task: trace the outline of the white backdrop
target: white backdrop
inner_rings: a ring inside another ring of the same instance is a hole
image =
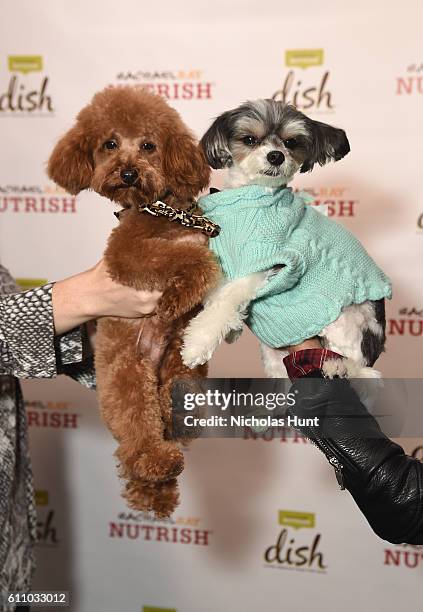
[[[333,217],[351,229],[393,280],[394,297],[387,307],[389,340],[386,353],[377,364],[387,377],[422,377],[423,297],[422,282],[423,204],[421,195],[423,60],[421,41],[422,6],[420,1],[336,3],[328,0],[300,2],[194,1],[161,3],[46,0],[39,4],[16,0],[2,5],[2,34],[0,38],[0,128],[2,136],[0,175],[0,259],[21,280],[56,280],[91,266],[99,259],[114,221],[112,205],[95,194],[85,192],[75,199],[57,190],[45,177],[45,164],[53,145],[96,91],[111,83],[143,83],[167,98],[200,137],[215,116],[249,98],[276,96],[294,102],[311,117],[345,128],[353,150],[345,160],[300,176],[294,185],[311,191],[317,203],[326,202]],[[390,611],[417,604],[420,598],[423,548],[389,545],[374,536],[346,492],[339,492],[332,471],[315,448],[299,439],[250,440],[196,441],[186,453],[186,469],[182,478],[182,503],[171,522],[159,523],[128,511],[120,497],[112,454],[115,445],[98,419],[95,394],[65,379],[25,382],[39,513],[39,531],[37,589],[70,589],[73,612],[162,610],[184,612],[302,610],[309,606],[317,611],[366,609]],[[263,376],[255,339],[247,332],[237,345],[221,347],[211,363],[211,376]],[[311,513],[315,525],[300,530],[279,520],[280,510]],[[297,567],[286,560],[287,551],[308,546],[307,564]],[[275,542],[283,530],[287,539],[279,562],[273,559]],[[422,454],[422,440],[406,440],[407,449]],[[211,183],[220,187],[223,178],[216,172]]]

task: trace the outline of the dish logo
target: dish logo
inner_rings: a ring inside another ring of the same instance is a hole
[[[7,57],[7,66],[8,70],[11,74],[9,81],[2,93],[0,84],[0,116],[48,116],[54,113],[52,99],[48,92],[49,76],[37,74],[43,71],[43,56],[16,55],[12,55]],[[31,73],[37,73],[34,77]]]
[[[40,287],[48,283],[47,279],[24,278],[15,278],[15,281],[22,291],[26,291],[37,287]]]
[[[31,72],[38,72],[42,71],[43,67],[43,60],[41,56],[8,56],[8,67],[10,72],[20,72],[25,75]]]
[[[322,573],[326,572],[327,566],[324,561],[323,553],[320,551],[321,537],[320,533],[314,533],[305,535],[295,533],[301,530],[314,530],[316,525],[316,518],[314,513],[298,511],[284,510],[278,511],[278,523],[282,528],[279,532],[275,543],[266,549],[264,555],[265,567],[275,567],[279,569],[290,569]]]
[[[302,50],[287,50],[285,53],[285,62],[286,66],[291,67],[298,67],[304,69],[311,67],[323,65],[324,57],[324,53],[323,49],[304,49]]]
[[[150,606],[143,606],[142,611],[143,612],[176,612],[178,611],[174,608],[170,609],[171,608],[154,607]]]
[[[58,537],[57,528],[55,524],[55,512],[49,506],[49,494],[47,490],[35,490],[35,501],[37,508],[38,519],[36,528],[37,536],[37,545],[43,547],[57,546],[60,542]]]
[[[34,496],[36,505],[39,506],[47,506],[49,502],[49,498],[48,491],[46,490],[36,490]]]
[[[323,72],[320,70],[316,77],[315,68],[319,69],[324,63],[324,49],[296,49],[296,50],[285,50],[285,64],[290,70],[284,76],[282,84],[282,88],[275,92],[272,97],[275,100],[293,104],[298,110],[303,111],[329,112],[333,111],[334,107],[332,100],[332,94],[329,90],[328,82],[330,73],[327,70]],[[299,68],[302,72],[300,73],[294,69]],[[304,74],[306,69],[310,69],[307,74]]]
[[[281,510],[279,513],[279,524],[283,526],[291,527],[295,529],[308,528],[315,528],[315,513],[299,512],[295,512],[291,511]]]

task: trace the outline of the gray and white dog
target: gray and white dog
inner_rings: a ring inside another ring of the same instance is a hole
[[[233,110],[225,112],[217,118],[202,138],[201,143],[210,165],[215,169],[228,168],[225,187],[229,189],[258,184],[272,189],[287,185],[297,172],[311,171],[315,164],[323,165],[330,161],[338,161],[351,151],[345,131],[311,119],[290,105],[265,99],[245,103]],[[190,323],[185,332],[182,356],[185,364],[191,367],[208,361],[223,338],[230,342],[239,336],[250,303],[276,270],[266,270],[224,282],[207,297],[203,310]],[[385,339],[385,322],[384,299],[345,306],[336,320],[328,325],[318,333],[323,346],[343,355],[347,359],[328,362],[323,366],[327,376],[374,377],[380,375],[371,367],[384,349]],[[262,342],[261,346],[264,368],[268,377],[282,377],[286,375],[281,357],[281,348],[272,348]]]

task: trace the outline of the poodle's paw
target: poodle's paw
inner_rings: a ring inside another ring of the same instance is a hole
[[[167,481],[177,476],[183,471],[184,465],[184,457],[182,451],[175,443],[169,442],[164,442],[159,446],[157,446],[142,454],[137,460],[134,465],[134,475],[148,482],[156,482]]]
[[[172,479],[166,482],[160,483],[149,483],[134,479],[127,483],[123,496],[126,500],[129,507],[135,510],[147,512],[153,512],[157,519],[169,518],[175,510],[179,502],[179,496],[178,487],[176,479]]]

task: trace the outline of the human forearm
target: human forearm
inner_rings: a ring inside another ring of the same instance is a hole
[[[157,291],[149,292],[136,290],[116,283],[108,276],[103,260],[92,269],[65,280],[35,288],[25,292],[8,294],[0,297],[0,374],[8,374],[21,378],[44,377],[53,377],[60,373],[68,373],[65,367],[86,361],[82,323],[103,316],[111,316],[135,318],[152,312],[161,294]]]
[[[376,421],[363,405],[347,380],[342,379],[332,380],[304,377],[292,385],[298,401],[290,409],[290,415],[302,418],[317,419],[317,425],[299,427],[300,431],[317,445],[335,468],[342,483],[349,491],[374,531],[382,538],[394,543],[423,544],[423,466],[419,461],[406,456],[402,448],[384,435]]]
[[[52,295],[53,303],[53,308],[54,328],[57,335],[63,334],[70,330],[79,326],[95,317],[95,305],[93,291],[93,284],[91,281],[92,274],[90,270],[54,283]]]
[[[152,312],[159,296],[160,292],[137,291],[113,281],[108,274],[104,262],[100,261],[96,266],[86,271],[61,281],[56,282],[53,287],[53,308],[54,326],[56,334],[62,334],[90,320],[105,316],[117,316],[131,318],[136,318]]]

